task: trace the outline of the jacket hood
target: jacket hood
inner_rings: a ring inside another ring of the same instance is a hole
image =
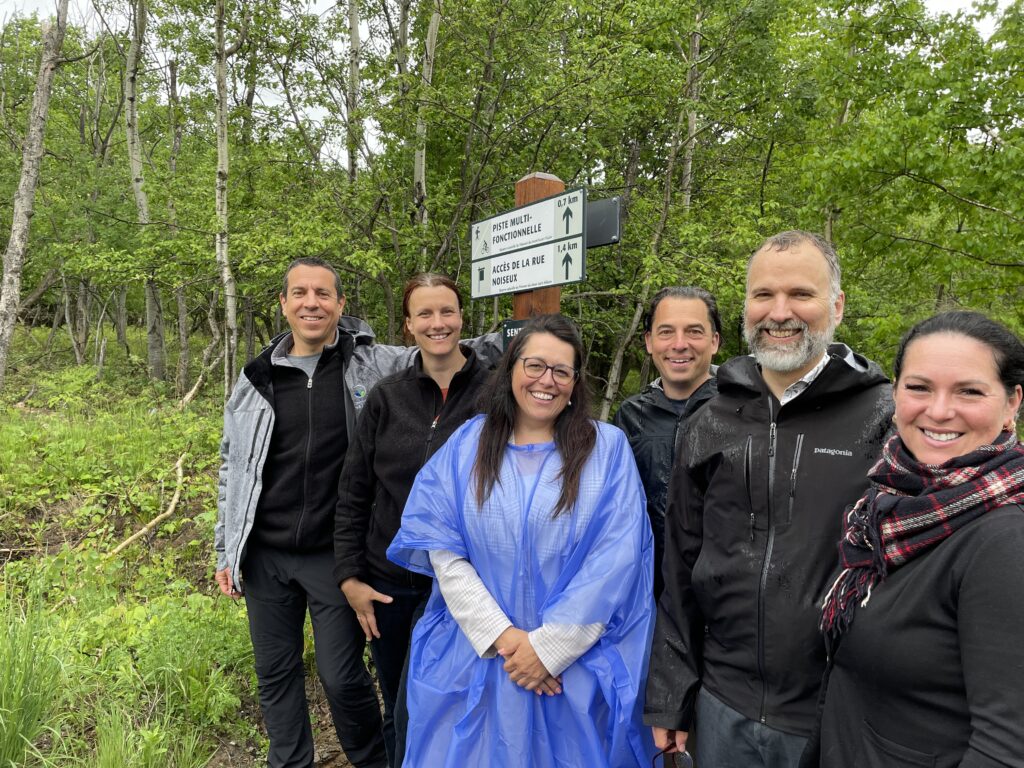
[[[890,381],[878,364],[854,352],[846,344],[834,343],[828,346],[829,362],[808,391],[807,401],[822,395],[831,396],[837,393],[858,391]],[[748,396],[757,397],[769,392],[753,355],[745,355],[730,359],[719,368],[717,377],[718,387],[721,392],[737,395],[745,392]]]
[[[372,343],[376,338],[374,333],[368,324],[363,320],[357,317],[344,315],[339,318],[338,327],[340,333],[344,333],[352,337],[355,344],[363,344]]]

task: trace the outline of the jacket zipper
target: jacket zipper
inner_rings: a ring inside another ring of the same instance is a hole
[[[302,502],[294,533],[294,549],[299,550],[299,536],[305,515],[308,496],[309,471],[311,447],[312,428],[312,398],[313,376],[307,378],[307,431],[304,461],[303,489]]]
[[[790,489],[788,503],[788,512],[787,523],[791,523],[793,519],[793,515],[795,504],[795,494],[797,482],[798,471],[804,437],[804,433],[799,433],[796,439],[796,443],[790,480]]]
[[[432,396],[435,408],[435,415],[430,425],[420,466],[421,469],[430,458],[430,448],[436,432],[436,428],[439,422],[445,407],[448,402],[452,397],[456,382],[460,377],[461,371],[457,371],[449,384],[447,398],[443,398],[438,405],[438,396],[441,394],[439,385],[431,379],[434,386],[432,390]]]
[[[442,401],[439,408],[437,404],[437,396],[439,393],[439,388],[435,382],[433,382],[436,390],[432,395],[435,407],[435,415],[430,425],[425,443],[423,457],[420,464],[420,468],[424,467],[430,456],[430,448],[446,401]],[[451,394],[451,387],[449,387],[449,397]]]
[[[435,414],[429,428],[425,444],[423,457],[420,463],[420,469],[426,464],[430,457],[430,449],[436,430],[438,424],[448,399],[442,399],[440,405],[437,404],[437,399],[440,392],[440,387],[432,380],[434,387],[432,394],[435,407]],[[408,585],[415,588],[415,576],[410,572],[408,576]],[[452,387],[455,377],[449,385],[448,398],[452,397]]]
[[[750,542],[753,543],[755,536],[755,516],[753,504],[753,496],[751,486],[752,443],[752,435],[748,434],[745,447],[744,460],[744,481],[745,487],[748,497],[748,503],[751,511],[749,516],[750,530]]]
[[[770,422],[768,452],[768,535],[765,548],[758,593],[758,638],[757,643],[758,671],[761,681],[762,691],[759,721],[766,724],[766,711],[767,685],[765,677],[765,645],[764,641],[765,625],[765,593],[775,534],[773,502],[775,466],[776,457],[777,429],[776,419],[771,401],[769,401]]]

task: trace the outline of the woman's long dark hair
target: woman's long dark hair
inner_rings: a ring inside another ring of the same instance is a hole
[[[512,391],[512,374],[527,341],[532,334],[547,333],[572,346],[574,353],[574,366],[579,372],[570,399],[571,403],[558,416],[554,425],[554,442],[562,460],[561,489],[554,515],[571,511],[579,495],[579,484],[583,467],[593,451],[596,441],[596,429],[590,418],[591,400],[583,366],[582,344],[576,325],[562,315],[552,314],[531,318],[509,345],[482,395],[481,408],[486,417],[482,431],[475,466],[477,503],[482,504],[498,481],[506,446],[513,433],[518,407]]]

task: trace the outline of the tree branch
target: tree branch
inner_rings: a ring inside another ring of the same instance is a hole
[[[179,457],[175,465],[176,479],[176,486],[174,494],[166,510],[154,518],[142,528],[123,541],[107,554],[108,558],[115,556],[134,542],[151,532],[163,521],[173,514],[179,501],[183,485],[183,464],[188,452],[184,452]]]

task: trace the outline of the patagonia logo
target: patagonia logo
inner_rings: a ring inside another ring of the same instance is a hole
[[[827,448],[817,447],[813,450],[815,454],[824,454],[832,456],[842,456],[851,457],[854,455],[851,451],[843,449]]]

